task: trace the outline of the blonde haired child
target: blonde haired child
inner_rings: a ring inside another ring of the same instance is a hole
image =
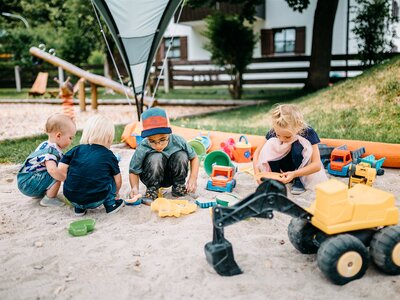
[[[281,182],[286,183],[293,182],[291,189],[291,194],[300,194],[304,192],[305,188],[313,188],[316,184],[328,180],[320,159],[320,154],[318,144],[320,140],[314,129],[307,125],[302,114],[296,105],[284,104],[275,107],[272,112],[272,128],[267,134],[265,143],[255,151],[253,162],[255,173],[267,171],[281,172]]]
[[[48,136],[48,140],[41,143],[26,159],[17,176],[18,188],[25,195],[36,198],[41,197],[40,205],[45,206],[63,206],[64,202],[61,201],[56,197],[62,181],[63,177],[57,167],[57,165],[63,155],[62,150],[69,146],[76,133],[76,128],[74,122],[68,117],[61,114],[55,114],[48,118],[45,125],[45,130]]]
[[[123,207],[124,202],[117,197],[122,184],[122,179],[117,159],[113,152],[109,149],[114,138],[115,131],[113,123],[108,119],[99,115],[90,118],[84,128],[80,142],[81,144],[75,147],[66,153],[59,164],[59,168],[65,179],[63,189],[65,197],[70,201],[74,208],[75,215],[80,216],[84,215],[88,209],[92,209],[104,204],[107,213],[114,213]]]

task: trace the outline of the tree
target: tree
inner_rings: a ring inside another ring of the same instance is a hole
[[[261,4],[266,0],[189,0],[188,5],[195,8],[200,7],[208,7],[213,8],[217,7],[218,2],[219,3],[224,2],[232,4],[240,5],[241,7],[240,13],[238,14],[238,18],[243,21],[243,20],[247,20],[251,23],[255,20],[256,6]]]
[[[305,85],[305,89],[310,90],[316,90],[328,86],[331,60],[332,45],[333,27],[337,8],[339,0],[318,0],[314,16],[312,44],[310,67]],[[233,4],[237,4],[242,3],[244,8],[239,16],[243,19],[251,21],[254,15],[256,6],[262,3],[262,1],[254,0],[243,1],[237,0],[222,0],[218,1],[214,0],[190,0],[188,3],[197,7],[202,5],[204,6],[215,7],[216,2],[227,2]],[[309,7],[310,0],[285,0],[293,10],[301,12]]]
[[[99,27],[92,5],[88,5],[87,1],[75,0],[68,0],[68,6],[63,5],[64,13],[67,17],[65,23],[61,31],[62,36],[62,40],[60,43],[60,55],[67,60],[78,64],[87,63],[89,57],[93,51],[100,51],[104,52],[104,40]],[[103,25],[106,35],[108,32],[107,26]]]
[[[358,3],[357,15],[354,20],[355,26],[353,31],[357,37],[358,43],[359,55],[363,65],[367,67],[380,62],[384,60],[384,53],[390,51],[392,30],[391,25],[398,19],[392,16],[389,1],[383,0],[356,0],[357,5]]]
[[[252,55],[256,40],[252,28],[245,26],[238,16],[227,16],[217,12],[206,18],[207,28],[205,35],[209,40],[205,47],[212,55],[211,60],[219,66],[225,67],[231,76],[232,86],[229,87],[230,94],[235,99],[240,99],[242,95],[242,90],[243,74],[247,66],[252,61]]]
[[[328,86],[331,60],[333,27],[338,4],[338,0],[318,0],[314,16],[312,43],[310,66],[306,83],[304,89],[313,91]],[[290,7],[301,12],[309,6],[309,0],[286,0]]]
[[[189,0],[189,6],[194,7],[206,6],[215,8],[219,2],[226,2],[232,4],[240,5],[241,8],[239,13],[235,15],[231,14],[225,15],[220,12],[215,13],[206,18],[207,29],[204,34],[209,40],[205,47],[211,54],[211,60],[218,65],[226,68],[231,77],[231,83],[229,86],[229,92],[234,99],[240,99],[242,95],[243,75],[247,65],[251,63],[254,47],[257,40],[252,28],[244,25],[245,20],[251,24],[255,20],[256,6],[262,3],[264,0],[227,0],[223,1],[211,0]]]
[[[20,28],[8,29],[6,34],[0,37],[1,50],[5,53],[12,53],[13,55],[12,61],[16,64],[22,66],[30,66],[32,63],[32,57],[27,50],[28,50],[27,45],[38,45],[41,43],[46,42],[43,37],[39,32],[34,32],[30,29],[29,31],[24,28]]]
[[[24,17],[28,20],[30,27],[28,31],[21,22],[6,20],[0,17],[0,26],[3,30],[0,34],[0,48],[14,54],[14,61],[18,64],[27,64],[31,57],[28,51],[30,47],[45,44],[47,49],[54,48],[58,56],[63,58],[74,64],[79,64],[87,62],[88,58],[93,51],[104,51],[104,43],[91,5],[84,1],[76,0],[53,0],[49,1],[35,0],[22,0],[20,1],[10,0],[5,3],[5,8],[8,12],[20,15]]]

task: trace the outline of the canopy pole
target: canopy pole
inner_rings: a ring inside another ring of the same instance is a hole
[[[141,97],[142,98],[138,98],[138,97],[135,93],[135,100],[137,104],[138,102],[138,120],[139,122],[141,118],[141,114],[143,113],[144,94],[142,92]]]
[[[162,67],[160,71],[160,73],[157,79],[157,80],[153,93],[151,100],[151,102],[153,102],[155,98],[155,97],[160,81],[162,75],[166,66],[167,59],[171,48],[173,43],[174,38],[175,36],[176,26],[174,26],[174,28],[168,48],[163,61]],[[181,6],[177,19],[177,22],[175,23],[179,23],[180,18],[183,10],[183,8],[186,2],[187,1],[183,0]],[[164,81],[165,83],[165,78]]]

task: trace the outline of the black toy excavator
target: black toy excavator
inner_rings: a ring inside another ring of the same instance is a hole
[[[370,256],[379,269],[388,274],[395,275],[400,274],[400,228],[397,224],[399,220],[399,211],[395,204],[395,200],[392,194],[361,184],[357,184],[349,190],[343,182],[332,180],[319,184],[316,188],[316,199],[309,208],[304,209],[286,197],[286,187],[278,181],[267,179],[259,185],[255,192],[231,207],[217,206],[213,208],[213,241],[205,244],[205,252],[207,260],[214,268],[217,273],[224,276],[232,276],[242,273],[234,258],[232,245],[224,236],[224,227],[233,224],[250,217],[254,217],[272,219],[274,210],[293,217],[288,228],[289,239],[295,248],[305,254],[317,253],[317,259],[320,270],[335,284],[342,285],[362,277],[366,271]]]

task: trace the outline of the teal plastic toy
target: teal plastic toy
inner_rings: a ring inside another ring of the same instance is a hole
[[[204,144],[200,141],[198,139],[194,139],[189,141],[188,142],[188,143],[194,150],[198,156],[200,160],[204,160],[204,159],[206,155],[206,148]]]
[[[72,222],[69,227],[68,231],[71,235],[76,237],[78,236],[82,236],[86,235],[94,230],[95,220],[93,219],[82,219],[84,220],[80,220]]]
[[[199,199],[198,199],[194,202],[201,208],[207,208],[215,206],[217,204],[215,200],[209,200],[203,199],[205,200]]]

